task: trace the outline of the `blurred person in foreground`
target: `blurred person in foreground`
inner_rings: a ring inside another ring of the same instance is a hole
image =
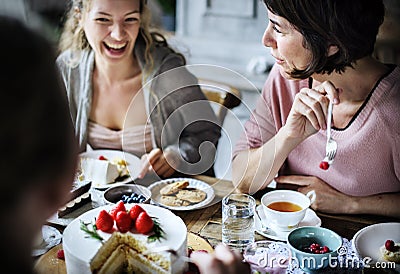
[[[0,16],[0,35],[8,42],[1,43],[0,56],[2,63],[0,76],[2,98],[1,103],[2,114],[1,119],[2,131],[0,145],[2,179],[0,185],[0,202],[1,206],[0,231],[2,238],[3,254],[0,259],[1,270],[7,270],[11,273],[28,273],[33,272],[32,247],[46,220],[58,210],[67,200],[68,194],[72,186],[76,161],[77,147],[74,136],[74,131],[68,109],[67,100],[54,62],[56,57],[50,44],[46,39],[29,29],[22,23],[16,19]]]
[[[262,40],[265,46],[269,48],[276,62],[263,88],[262,96],[245,127],[245,132],[236,145],[233,157],[233,182],[241,191],[253,193],[268,186],[274,178],[279,185],[293,185],[304,193],[314,189],[318,197],[312,207],[316,210],[332,213],[357,214],[375,214],[400,217],[400,160],[400,68],[395,65],[382,63],[372,57],[377,34],[384,17],[384,6],[381,0],[264,0],[268,11],[269,23]],[[325,156],[327,111],[330,100],[333,102],[333,121],[332,136],[337,142],[337,152],[333,163],[326,170],[319,167]]]
[[[94,149],[112,149],[123,150],[142,158],[143,167],[139,177],[144,177],[148,171],[154,171],[163,178],[178,174],[197,174],[214,175],[213,165],[217,143],[220,136],[220,130],[216,122],[216,116],[197,83],[197,79],[185,67],[185,58],[170,47],[164,37],[159,33],[149,31],[150,13],[145,0],[72,0],[59,45],[61,53],[57,61],[68,94],[70,109],[81,151],[85,151],[88,145]]]

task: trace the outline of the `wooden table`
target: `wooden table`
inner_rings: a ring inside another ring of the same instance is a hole
[[[174,212],[183,219],[189,230],[205,238],[213,245],[221,242],[221,231],[222,227],[221,222],[222,218],[221,213],[221,202],[219,202],[210,207],[193,211],[185,212]],[[381,216],[363,215],[336,215],[317,212],[317,215],[321,218],[322,226],[330,229],[336,232],[341,236],[351,240],[356,232],[365,227],[373,224],[385,222],[400,222],[400,219]],[[204,181],[215,187],[217,193],[219,191],[222,193],[226,194],[234,191],[232,182],[204,176],[196,176],[196,178]],[[258,205],[262,196],[266,192],[274,189],[266,189],[268,190],[261,191],[253,195],[256,199]],[[265,239],[265,237],[257,234],[255,239]]]
[[[215,193],[215,197],[212,205],[205,208],[189,211],[175,211],[174,213],[182,218],[189,231],[205,239],[213,247],[221,242],[222,235],[221,234],[222,226],[221,222],[222,218],[221,205],[221,201],[224,196],[235,191],[232,182],[230,181],[204,176],[195,176],[195,178],[206,182],[213,186]],[[335,215],[316,212],[321,219],[322,226],[330,229],[336,232],[341,236],[350,240],[356,232],[364,227],[377,223],[386,222],[400,222],[400,219],[379,216],[363,215]],[[49,251],[52,257],[47,259],[46,264],[50,263],[50,267],[53,271],[50,273],[65,273],[65,267],[64,262],[55,258],[56,250]],[[274,189],[268,189],[253,195],[256,199],[258,205],[261,197],[266,191],[270,191]],[[266,239],[265,237],[256,233],[256,240],[261,240]],[[38,262],[44,261],[40,259]]]

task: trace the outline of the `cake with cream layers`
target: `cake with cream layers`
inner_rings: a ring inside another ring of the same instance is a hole
[[[111,230],[107,231],[102,231],[96,227],[104,225],[97,222],[99,217],[99,213],[104,210],[112,215],[116,205],[110,205],[101,207],[88,211],[70,223],[63,232],[63,244],[67,273],[182,273],[186,270],[187,264],[181,259],[166,252],[152,252],[152,249],[162,246],[167,246],[177,251],[178,254],[184,256],[187,254],[187,230],[183,220],[167,209],[152,205],[144,204],[139,205],[157,224],[162,229],[163,233],[161,238],[154,239],[152,232],[140,233],[141,228],[136,229],[134,225],[127,231],[116,221],[114,222]],[[132,208],[138,204],[125,204],[126,212],[130,212]],[[93,237],[88,231],[93,232],[100,237]],[[127,214],[119,213],[118,216]]]

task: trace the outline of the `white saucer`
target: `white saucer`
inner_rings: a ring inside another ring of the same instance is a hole
[[[287,235],[288,235],[290,231],[283,231],[275,229],[269,224],[265,218],[264,211],[263,213],[262,205],[258,205],[256,209],[261,219],[261,220],[266,227],[268,227],[268,230],[262,230],[262,226],[261,226],[259,218],[255,217],[255,226],[257,233],[258,233],[265,237],[275,240],[282,241],[286,241],[287,239]],[[306,212],[304,219],[299,223],[297,227],[310,226],[321,226],[321,220],[312,209],[307,209]]]

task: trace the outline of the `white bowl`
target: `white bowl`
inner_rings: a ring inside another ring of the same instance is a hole
[[[114,204],[121,200],[122,199],[122,195],[128,195],[128,196],[134,193],[140,194],[145,197],[145,200],[141,203],[149,203],[151,196],[151,191],[146,187],[140,185],[134,184],[124,184],[126,185],[121,185],[112,187],[106,190],[103,195],[103,198],[106,204]]]

